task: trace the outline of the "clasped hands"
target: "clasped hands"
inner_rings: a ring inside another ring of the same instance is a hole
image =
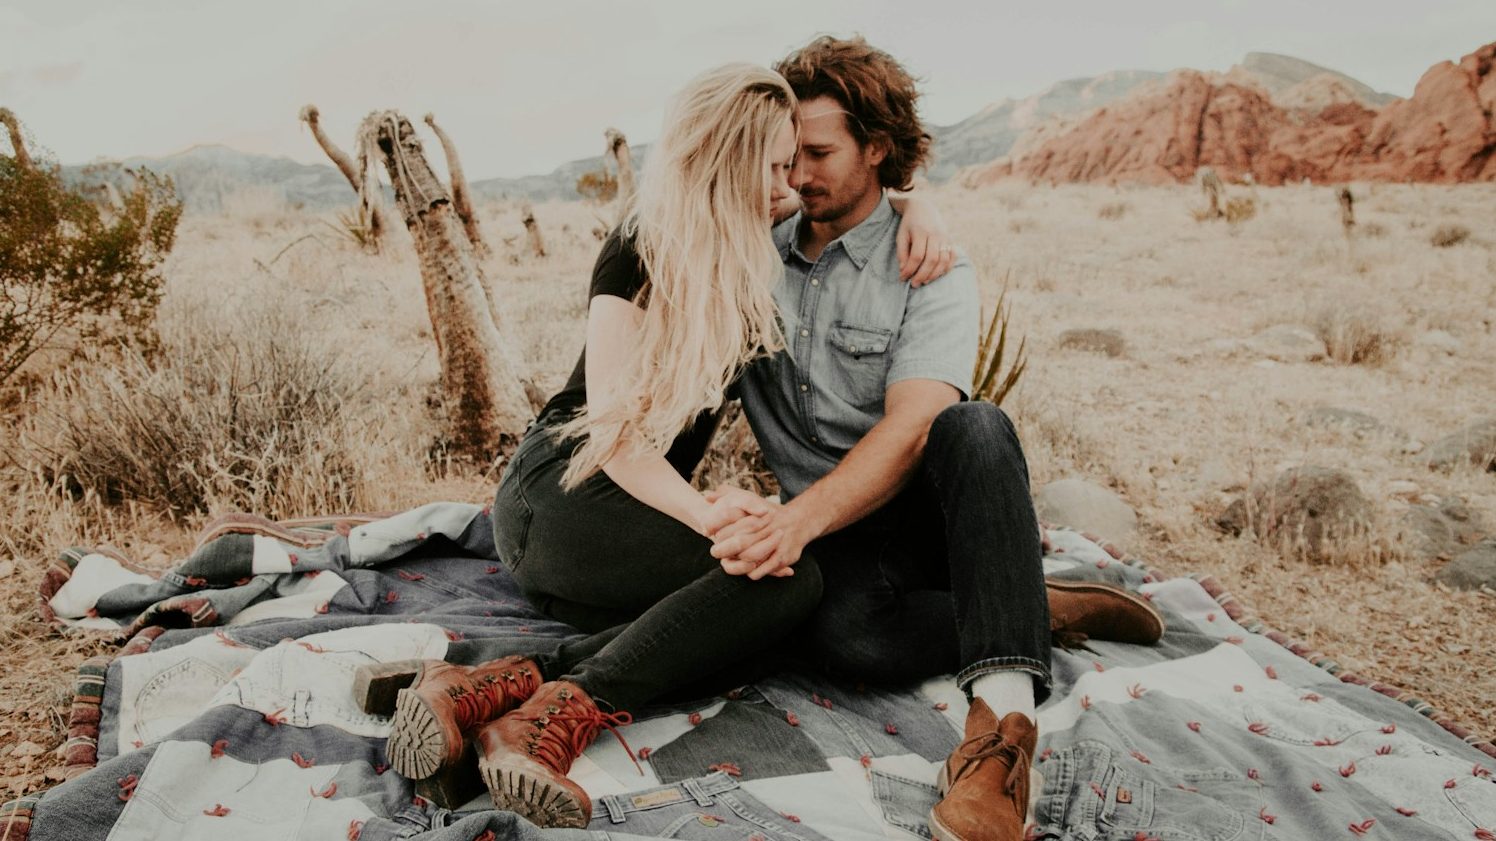
[[[711,507],[701,525],[703,533],[713,540],[712,555],[720,560],[724,571],[757,580],[770,575],[781,577],[794,574],[793,565],[799,560],[806,544],[816,536],[815,529],[797,505],[780,505],[741,488],[724,486],[707,492],[704,497]]]

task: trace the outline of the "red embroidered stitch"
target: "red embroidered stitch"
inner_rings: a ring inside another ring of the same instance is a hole
[[[637,753],[637,758],[641,761],[647,761],[652,752],[652,747],[641,747]]]
[[[1140,751],[1134,750],[1130,752],[1134,758],[1145,764],[1152,764],[1150,759]]]
[[[203,587],[208,583],[206,578],[192,576],[184,578],[184,582],[187,586],[196,587]]]
[[[1079,704],[1082,710],[1088,710],[1093,706],[1088,694],[1082,696],[1079,702]]]
[[[1347,778],[1353,775],[1357,771],[1354,760],[1346,765],[1339,768],[1339,772],[1342,777]]]
[[[385,596],[384,601],[387,604],[393,604],[399,600],[399,593],[393,590],[389,590]]]
[[[1096,672],[1100,673],[1105,671],[1105,666],[1101,662],[1097,661],[1093,661],[1093,666]]]
[[[1411,817],[1417,814],[1416,810],[1401,806],[1395,808],[1395,811],[1404,816]]]
[[[702,720],[702,715],[698,712],[691,712],[688,717],[688,721],[692,726],[696,726],[700,724]]]
[[[934,704],[934,709],[938,711],[945,711],[949,709],[949,704],[944,702],[938,702]]]
[[[1105,569],[1110,565],[1110,561],[1106,559],[1101,559],[1095,562],[1095,564],[1098,569]]]
[[[462,641],[466,636],[462,633],[448,629],[444,629],[445,636],[451,641]]]
[[[1045,748],[1039,755],[1038,759],[1041,762],[1045,761],[1051,757],[1054,753],[1053,748]]]
[[[781,816],[794,823],[800,823],[801,821],[799,817],[795,815],[787,813],[781,813],[780,812]]]
[[[1254,780],[1260,780],[1260,772],[1255,768],[1249,768],[1247,774],[1248,778]]]
[[[1275,680],[1279,678],[1273,665],[1267,665],[1264,670],[1267,677]]]
[[[1233,686],[1233,692],[1240,693],[1244,692],[1244,687],[1238,683]]]
[[[1478,763],[1476,763],[1472,769],[1472,775],[1478,777],[1483,778],[1491,776],[1491,771]]]
[[[222,644],[228,647],[237,648],[241,648],[248,647],[244,644],[236,641],[229,637],[223,629],[215,629],[214,634],[215,638]]]
[[[299,646],[314,654],[323,654],[328,653],[326,649],[320,646],[304,642],[297,641]]]
[[[834,708],[832,702],[828,699],[813,693],[812,696],[812,702],[817,705],[829,710]]]
[[[890,735],[898,735],[899,731],[896,725],[890,722],[885,724],[885,732]]]
[[[1244,643],[1244,638],[1234,635],[1225,637],[1226,642],[1236,645],[1240,645]]]
[[[800,721],[795,713],[791,712],[786,712],[786,721],[791,726],[797,727],[800,725]]]
[[[300,752],[296,752],[292,754],[291,758],[293,762],[303,769],[313,767],[315,764],[315,759],[310,759],[304,758]]]
[[[719,771],[733,777],[740,777],[743,773],[737,764],[730,762],[724,762],[710,765],[708,769],[712,771]]]
[[[1148,835],[1143,831],[1140,830],[1135,833],[1133,841],[1162,841],[1158,836]]]
[[[1311,692],[1301,696],[1301,701],[1316,702],[1321,701],[1321,696],[1315,693]]]
[[[1473,836],[1480,841],[1496,841],[1496,833],[1486,828],[1477,828]]]
[[[288,553],[288,558],[289,562],[293,567],[299,563],[299,557],[294,553]]]
[[[143,747],[143,741],[138,739],[132,741],[132,746],[137,749]]]
[[[399,577],[407,581],[418,581],[423,580],[426,576],[423,574],[400,569],[397,573]]]
[[[1141,684],[1133,684],[1127,688],[1127,694],[1134,699],[1139,699],[1145,694],[1146,690]]]
[[[215,804],[215,808],[203,810],[203,814],[207,816],[221,817],[229,815],[232,811],[228,808],[221,805],[223,804]]]
[[[1270,824],[1274,824],[1278,816],[1268,813],[1264,805],[1259,811],[1259,818],[1266,823]]]
[[[489,564],[485,570],[486,574],[494,574],[499,572],[500,566],[493,564]]]
[[[1378,755],[1384,756],[1392,753],[1392,745],[1382,745],[1377,748],[1375,752]]]
[[[1314,746],[1334,746],[1340,744],[1342,740],[1327,738],[1316,739],[1313,743]]]
[[[138,784],[138,775],[132,774],[118,779],[117,782],[121,790],[118,796],[121,801],[129,801],[133,796],[134,791]]]
[[[1209,622],[1214,622],[1216,618],[1216,614],[1212,612],[1206,615],[1206,620]]]
[[[1248,727],[1249,731],[1258,735],[1265,735],[1270,731],[1270,727],[1266,723],[1260,722],[1251,722]]]
[[[1452,789],[1456,787],[1457,783],[1455,779],[1451,778],[1451,779],[1445,781],[1443,787],[1446,789]]]
[[[1356,823],[1349,824],[1349,829],[1354,833],[1358,835],[1363,835],[1371,829],[1376,823],[1376,819],[1368,819],[1358,824]]]
[[[491,830],[485,830],[483,833],[476,837],[471,841],[496,841],[495,833]]]
[[[309,790],[314,797],[329,799],[335,795],[338,787],[336,783],[332,782],[323,790],[319,792],[309,786]]]
[[[315,607],[315,612],[318,614],[324,614],[328,613],[330,606],[330,602],[322,602]]]
[[[347,832],[347,841],[359,841],[364,822],[356,819],[350,821]]]
[[[870,768],[872,765],[872,757],[867,754],[863,754],[859,761],[864,768]]]
[[[282,715],[286,708],[278,708],[277,710],[263,715],[264,721],[272,726],[279,726],[285,723],[287,719]]]
[[[304,579],[309,580],[314,579],[320,575],[322,571],[320,570],[312,570],[304,573]]]
[[[1322,784],[1317,781],[1311,782],[1311,789],[1316,792],[1321,792],[1324,790]]]
[[[1381,728],[1381,732],[1385,734],[1393,734],[1396,730],[1396,725],[1389,723]]]
[[[1101,799],[1105,800],[1106,796],[1105,792],[1098,783],[1093,781],[1089,782],[1089,786],[1094,793]]]
[[[210,751],[210,758],[219,758],[225,755],[229,742],[225,739],[219,739],[212,743]]]
[[[1199,789],[1194,787],[1182,784],[1176,784],[1176,788],[1185,791],[1194,793],[1198,793]]]

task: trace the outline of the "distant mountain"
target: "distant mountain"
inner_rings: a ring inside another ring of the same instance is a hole
[[[1006,99],[988,106],[965,120],[947,127],[932,127],[934,162],[928,172],[929,180],[938,183],[947,180],[963,168],[982,163],[1007,155],[1021,136],[1051,118],[1078,115],[1105,105],[1126,95],[1142,84],[1163,78],[1165,74],[1151,71],[1122,70],[1095,77],[1070,79],[1055,84],[1041,93],[1020,100]]]
[[[1019,156],[1080,124],[1100,109],[1164,87],[1168,74],[1153,71],[1123,70],[1096,76],[1062,81],[1031,97],[1002,100],[951,126],[932,126],[934,162],[926,176],[934,183],[946,182],[963,169],[985,165],[1009,156]],[[222,146],[204,145],[162,158],[132,158],[122,162],[127,166],[142,166],[173,178],[189,210],[210,211],[222,209],[226,198],[249,190],[296,207],[317,211],[348,207],[355,197],[338,170],[327,164],[301,164],[286,158],[247,154]],[[1258,89],[1284,107],[1318,110],[1328,105],[1348,102],[1375,109],[1397,99],[1342,74],[1289,56],[1253,52],[1224,76],[1239,86]],[[513,178],[478,179],[470,184],[475,195],[487,199],[526,199],[537,201],[577,198],[575,186],[580,175],[603,168],[602,156],[566,162],[549,173]],[[633,147],[635,165],[642,167],[649,147]],[[426,144],[434,165],[442,165],[436,142]],[[66,175],[81,179],[83,167],[64,167]]]
[[[1233,71],[1240,71],[1267,89],[1276,99],[1281,94],[1316,77],[1328,76],[1339,82],[1364,105],[1374,108],[1388,104],[1399,98],[1393,95],[1376,91],[1367,85],[1346,75],[1303,60],[1280,54],[1250,51]]]

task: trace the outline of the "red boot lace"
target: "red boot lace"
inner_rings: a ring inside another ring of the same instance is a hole
[[[616,728],[633,723],[629,712],[604,713],[594,705],[583,701],[574,695],[556,698],[562,708],[554,704],[548,707],[546,714],[521,716],[522,720],[536,721],[537,732],[532,735],[529,753],[559,774],[565,775],[576,758],[594,742],[600,730],[606,728],[619,742],[642,777],[643,773],[632,750]]]
[[[454,692],[455,718],[459,728],[464,731],[489,721],[517,707],[533,695],[540,683],[538,674],[528,666],[504,670],[497,675],[490,673],[468,681]]]
[[[1009,741],[999,732],[980,734],[962,743],[956,751],[965,762],[951,780],[952,785],[976,767],[980,761],[987,758],[1008,760],[1009,765],[1004,787],[1007,794],[1014,797],[1014,802],[1025,808],[1028,801],[1028,792],[1030,759],[1026,750],[1019,744]]]

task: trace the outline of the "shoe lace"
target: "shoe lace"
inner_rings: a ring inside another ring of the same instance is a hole
[[[533,695],[540,683],[538,674],[532,669],[522,666],[512,669],[506,669],[496,675],[491,673],[466,681],[462,691],[454,696],[455,715],[461,729],[466,730],[472,727],[489,721],[517,707]]]
[[[632,724],[632,716],[629,712],[606,713],[574,696],[558,700],[563,706],[553,705],[547,708],[545,715],[523,715],[520,719],[536,722],[538,731],[533,738],[530,752],[554,771],[564,776],[575,759],[593,743],[601,729],[607,729],[618,741],[642,777],[643,771],[627,742],[616,728]]]
[[[955,775],[951,782],[961,779],[984,759],[1008,760],[1008,772],[1004,781],[1004,791],[1020,804],[1027,804],[1030,758],[1027,751],[1018,743],[1008,740],[1000,733],[995,731],[975,736],[962,743],[956,751],[964,761],[962,767]]]

